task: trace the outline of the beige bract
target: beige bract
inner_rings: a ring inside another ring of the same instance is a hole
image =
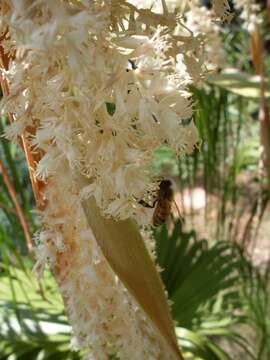
[[[221,21],[222,23],[231,21],[233,16],[228,0],[212,0],[212,10],[216,17],[216,19],[219,23]],[[199,1],[197,0],[191,0],[194,1]]]
[[[158,147],[165,145],[172,148],[178,156],[191,153],[198,140],[196,129],[192,121],[192,100],[187,86],[200,80],[207,69],[201,49],[201,35],[198,30],[179,33],[176,29],[182,26],[180,14],[168,12],[164,2],[158,13],[146,8],[136,8],[136,2],[117,1],[2,0],[0,6],[0,33],[10,32],[2,44],[5,51],[15,55],[8,71],[3,71],[2,76],[8,80],[10,95],[3,100],[3,113],[13,113],[15,119],[5,134],[14,141],[23,131],[30,140],[32,151],[38,151],[43,155],[37,164],[35,176],[45,182],[46,186],[42,196],[46,205],[41,213],[43,228],[39,236],[37,249],[38,259],[36,270],[41,272],[47,259],[54,271],[72,324],[78,347],[89,347],[90,358],[107,359],[108,353],[115,353],[122,359],[150,359],[165,359],[164,350],[157,340],[156,333],[147,322],[142,312],[114,274],[98,248],[93,235],[87,225],[80,203],[82,199],[94,196],[102,214],[117,220],[131,217],[136,219],[139,225],[149,225],[152,211],[139,205],[139,200],[146,196],[154,196],[159,180],[152,175],[151,169],[153,154]],[[73,182],[78,174],[88,178],[89,184],[79,192]],[[187,24],[194,25],[192,19]]]

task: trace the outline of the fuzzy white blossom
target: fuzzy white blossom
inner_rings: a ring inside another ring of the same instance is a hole
[[[205,7],[199,6],[196,2],[190,4],[190,8],[185,14],[185,24],[188,30],[192,31],[193,35],[197,37],[201,37],[201,45],[198,49],[199,53],[197,55],[201,60],[207,69],[207,71],[212,71],[222,67],[224,64],[224,51],[222,47],[221,39],[219,35],[220,30],[220,26],[213,21],[213,13]]]
[[[243,25],[246,30],[251,33],[251,32],[255,31],[257,25],[261,23],[261,19],[259,16],[260,7],[258,3],[257,5],[254,0],[234,0],[235,8],[241,12],[240,14],[240,18],[242,19],[244,23]]]
[[[36,176],[43,180],[56,173],[59,165],[64,159],[68,160],[72,169],[86,175],[93,184],[82,194],[93,195],[104,214],[121,219],[135,216],[144,220],[146,211],[138,203],[145,193],[156,189],[158,184],[152,180],[151,165],[153,151],[161,145],[171,146],[179,156],[191,152],[197,140],[196,130],[192,122],[188,126],[180,124],[182,120],[192,118],[192,104],[186,86],[188,77],[187,68],[196,63],[196,59],[186,54],[184,60],[174,51],[177,40],[162,27],[158,27],[152,35],[130,35],[129,29],[113,32],[109,31],[110,6],[93,4],[85,7],[65,4],[61,2],[35,2],[28,8],[22,8],[22,4],[14,7],[10,21],[11,36],[16,45],[18,55],[8,74],[11,94],[16,93],[16,121],[8,131],[8,135],[16,136],[25,127],[34,124],[37,128],[36,134],[32,141],[32,145],[44,151],[45,155],[38,163]],[[11,96],[5,107],[5,111],[14,111],[14,98]],[[33,17],[33,12],[39,12],[44,16]]]
[[[41,212],[43,227],[38,240],[36,270],[41,272],[48,259],[58,282],[77,343],[79,348],[89,347],[90,358],[107,359],[109,353],[115,353],[122,359],[150,359],[167,358],[155,332],[147,322],[143,313],[114,274],[100,251],[86,222],[80,201],[93,195],[103,215],[117,219],[135,218],[139,225],[150,224],[152,211],[140,205],[139,200],[147,196],[153,197],[160,181],[151,172],[154,151],[162,145],[170,146],[177,156],[191,153],[198,140],[196,129],[192,121],[192,101],[188,86],[201,80],[207,70],[206,62],[211,60],[204,56],[201,40],[205,35],[191,15],[187,15],[187,25],[181,23],[179,14],[166,10],[163,5],[158,12],[151,11],[150,7],[136,7],[140,2],[110,1],[2,0],[0,6],[0,33],[10,32],[1,44],[7,53],[15,54],[8,71],[3,71],[2,76],[8,79],[10,94],[3,102],[3,112],[14,114],[15,120],[6,132],[8,137],[16,140],[17,136],[24,133],[30,142],[32,151],[40,154],[35,174],[46,185],[42,195],[45,204]],[[80,193],[73,182],[77,174],[87,177],[89,183]],[[184,32],[188,26],[193,27],[193,31]]]

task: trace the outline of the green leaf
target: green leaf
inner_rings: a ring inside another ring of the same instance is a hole
[[[15,359],[79,359],[79,354],[71,352],[69,348],[71,328],[63,312],[64,310],[63,304],[52,276],[47,272],[43,284],[43,296],[40,292],[40,287],[32,274],[27,274],[23,271],[15,268],[5,267],[6,271],[0,275],[0,360],[5,359],[9,356]]]
[[[260,94],[260,77],[251,75],[250,74],[241,72],[236,69],[231,69],[226,72],[220,74],[210,75],[207,77],[208,83],[224,88],[229,91],[241,96],[249,98],[258,98],[259,100]],[[265,80],[265,95],[268,99],[270,96],[270,84],[268,80]]]
[[[100,210],[97,206],[94,198],[92,197],[82,203],[88,223],[101,249],[109,264],[119,278],[134,297],[137,302],[144,311],[146,315],[160,333],[167,346],[168,352],[171,352],[176,359],[182,359],[176,340],[173,324],[162,283],[159,275],[142,238],[136,224],[132,220],[116,221],[104,217],[100,214]],[[87,179],[81,178],[78,181],[80,188],[88,184]]]

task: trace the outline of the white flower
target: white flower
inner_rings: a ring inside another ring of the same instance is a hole
[[[184,14],[186,19],[185,24],[190,31],[192,31],[194,36],[197,37],[203,34],[203,38],[201,44],[199,57],[206,67],[208,71],[216,70],[215,69],[224,65],[224,52],[222,48],[221,40],[219,36],[219,27],[213,20],[213,16],[211,11],[202,6],[193,5],[189,11]]]
[[[262,20],[259,15],[260,7],[259,5],[254,2],[256,1],[250,0],[234,0],[235,6],[235,8],[241,11],[240,16],[240,17],[244,22],[243,27],[250,33],[256,30],[257,25],[261,23],[263,21]]]

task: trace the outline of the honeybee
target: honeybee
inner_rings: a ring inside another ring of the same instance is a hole
[[[179,209],[174,200],[174,193],[172,187],[172,182],[169,180],[162,180],[159,185],[159,189],[157,194],[157,198],[154,201],[152,206],[148,204],[143,200],[140,200],[139,203],[144,206],[147,207],[151,208],[155,208],[154,211],[152,219],[152,223],[154,227],[160,226],[161,225],[167,220],[170,215],[172,211],[172,206],[173,202],[175,203],[180,219],[182,219],[182,217]]]
[[[152,220],[153,226],[158,226],[162,224],[167,220],[170,215],[172,210],[173,194],[172,184],[170,180],[162,180],[159,186],[159,188],[156,201],[155,202],[155,207]]]

